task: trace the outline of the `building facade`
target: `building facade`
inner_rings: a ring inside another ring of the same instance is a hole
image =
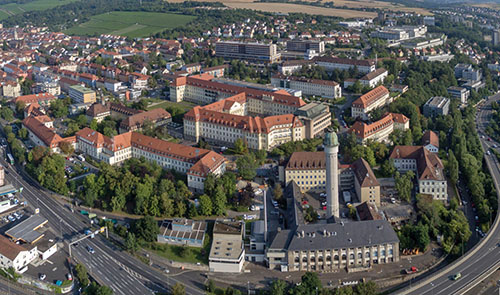
[[[96,95],[95,91],[80,85],[76,85],[69,87],[69,95],[75,103],[86,103],[84,104],[91,103],[95,103],[96,101]]]
[[[446,116],[449,113],[450,99],[443,97],[438,96],[434,96],[429,99],[423,106],[423,112],[424,116],[429,117],[434,117],[440,115]]]
[[[324,67],[326,71],[332,71],[336,69],[339,70],[348,70],[352,68],[357,68],[358,71],[362,73],[368,73],[372,72],[376,70],[376,66],[374,60],[361,60],[340,58],[328,57],[317,57],[314,59],[317,66]]]
[[[348,132],[355,134],[359,142],[365,144],[369,140],[373,140],[379,142],[389,142],[389,138],[390,134],[392,134],[394,130],[399,130],[404,131],[409,129],[409,123],[410,119],[401,114],[389,113],[383,117],[379,120],[370,124],[365,123],[361,121],[356,121],[349,130]]]
[[[418,183],[418,193],[423,194],[431,195],[433,199],[448,202],[447,183],[444,171],[444,167],[440,159],[437,154],[431,152],[423,146],[395,146],[390,156],[394,163],[396,169],[401,172],[413,171],[416,175]]]
[[[369,120],[369,112],[373,110],[384,106],[392,102],[389,91],[385,86],[379,86],[372,90],[361,96],[352,103],[351,112],[352,118],[359,118],[363,120]]]
[[[266,253],[267,262],[270,269],[277,269],[283,271],[303,271],[326,272],[336,271],[342,269],[351,269],[371,267],[372,265],[399,262],[399,239],[389,223],[383,219],[357,222],[301,225],[292,230],[283,230],[278,232]]]
[[[213,232],[213,239],[209,257],[209,270],[212,272],[220,272],[237,273],[242,271],[245,260],[245,250],[243,241],[244,231],[244,223],[240,222],[221,221],[217,220],[214,225]]]
[[[334,81],[314,79],[292,76],[286,76],[278,74],[279,75],[274,75],[271,79],[271,84],[276,87],[287,88],[302,91],[303,94],[307,95],[323,97],[328,98],[337,98],[342,96],[342,93],[340,85]]]
[[[231,59],[240,59],[261,62],[272,63],[276,62],[280,59],[280,55],[277,51],[277,47],[276,44],[254,43],[247,42],[229,41],[220,41],[215,44],[216,57],[219,57]]]
[[[132,157],[137,158],[143,157],[147,160],[156,163],[165,169],[171,169],[183,174],[187,174],[187,184],[190,189],[197,192],[203,192],[204,186],[203,184],[206,177],[209,173],[219,176],[225,172],[225,158],[222,156],[212,151],[181,145],[150,137],[136,132],[128,132],[110,138],[99,133],[89,128],[85,128],[76,133],[76,150],[84,153],[95,159],[106,162],[111,165],[118,164]]]

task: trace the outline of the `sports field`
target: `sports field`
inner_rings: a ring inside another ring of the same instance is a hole
[[[64,32],[72,35],[94,35],[107,34],[133,37],[146,37],[166,29],[185,25],[196,17],[193,16],[165,13],[141,12],[135,12],[115,11],[91,17],[90,21],[72,27]]]
[[[4,19],[10,16],[18,14],[29,11],[42,10],[50,9],[51,8],[62,5],[77,1],[78,0],[35,0],[35,1],[23,4],[12,3],[0,5],[0,20]]]

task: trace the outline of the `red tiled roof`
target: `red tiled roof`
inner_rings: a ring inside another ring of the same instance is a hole
[[[395,122],[403,124],[409,121],[407,117],[401,114],[389,113],[384,116],[384,117],[377,121],[370,124],[365,123],[357,120],[349,130],[349,132],[354,132],[357,137],[364,139],[389,127]]]
[[[23,125],[34,134],[42,141],[43,141],[46,146],[51,148],[56,147],[62,138],[52,130],[44,125],[41,121],[31,116],[23,120]]]
[[[366,108],[370,105],[374,103],[378,100],[384,96],[389,94],[389,90],[386,87],[382,86],[378,86],[372,90],[355,100],[352,105],[356,107],[362,108]]]
[[[26,104],[37,103],[41,101],[47,101],[51,100],[56,99],[56,97],[49,93],[39,93],[37,94],[33,94],[29,95],[19,96],[15,98],[14,103],[16,103],[20,101],[26,103]]]
[[[8,259],[13,260],[19,255],[19,253],[23,251],[28,251],[25,248],[11,241],[7,238],[1,235],[0,236],[0,254],[3,256],[7,257]]]
[[[444,166],[439,158],[436,154],[430,152],[422,146],[395,146],[390,156],[391,159],[412,159],[416,160],[417,164],[417,168],[418,176],[420,180],[444,180],[443,170]]]
[[[158,109],[153,109],[149,111],[136,114],[129,117],[124,120],[120,124],[122,128],[129,129],[133,126],[142,126],[146,120],[148,120],[153,123],[157,122],[159,120],[167,118],[171,118],[171,114],[165,110],[161,108],[156,108]]]
[[[428,144],[430,144],[438,148],[439,148],[439,138],[437,134],[434,132],[429,130],[425,132],[422,138],[422,143],[424,146]]]

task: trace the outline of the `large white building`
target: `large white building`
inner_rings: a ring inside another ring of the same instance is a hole
[[[240,94],[214,103],[203,107],[197,106],[184,115],[184,138],[198,142],[201,139],[216,144],[232,146],[237,139],[241,139],[245,140],[249,148],[269,150],[277,146],[290,141],[297,141],[305,138],[305,130],[304,125],[297,116],[290,114],[277,115],[265,117],[253,117],[246,114],[253,113],[252,109],[248,108],[249,104],[244,94]]]
[[[203,183],[209,172],[217,176],[225,173],[225,158],[215,152],[203,149],[177,144],[154,138],[135,132],[128,132],[110,138],[100,133],[89,128],[85,128],[76,133],[77,150],[86,154],[97,160],[106,162],[111,165],[120,163],[132,157],[137,158],[143,157],[147,160],[156,163],[166,169],[172,169],[183,174],[187,174],[187,183],[189,188],[195,191],[203,192],[204,187]]]
[[[363,73],[367,73],[372,72],[376,70],[376,63],[372,60],[361,60],[341,58],[330,57],[324,56],[326,57],[317,57],[314,59],[317,65],[321,67],[325,68],[326,71],[341,70],[348,70],[352,68],[357,68],[359,72]]]
[[[357,136],[358,141],[364,144],[369,140],[372,140],[380,142],[389,142],[389,135],[395,130],[400,130],[404,131],[409,129],[409,118],[401,114],[391,113],[387,113],[384,117],[377,121],[370,124],[365,123],[361,121],[356,121],[348,131],[349,133],[353,133]]]
[[[244,223],[240,222],[235,222],[221,221],[217,220],[214,225],[213,230],[213,239],[209,257],[209,268],[211,272],[221,272],[236,273],[242,271],[245,260],[245,250],[243,241],[244,227]]]
[[[271,78],[271,84],[276,87],[287,88],[302,91],[303,94],[316,96],[328,98],[337,98],[342,96],[341,86],[336,82],[327,80],[311,79],[303,77],[290,76],[286,76],[278,74]]]
[[[376,88],[361,96],[352,103],[351,114],[353,118],[360,118],[363,120],[369,120],[369,112],[373,110],[384,106],[392,102],[389,91],[386,87],[380,86]]]
[[[201,105],[210,104],[220,100],[240,94],[244,94],[247,100],[247,107],[249,112],[262,115],[277,115],[294,113],[299,108],[306,104],[300,97],[294,96],[283,90],[279,90],[273,92],[215,81],[213,76],[208,74],[202,74],[186,77],[177,77],[170,86],[170,100],[176,102],[187,100]]]
[[[251,42],[227,41],[218,41],[215,46],[216,56],[226,58],[232,58],[263,62],[268,62],[273,63],[279,60],[281,54],[277,52],[277,48],[276,44],[271,44]]]
[[[35,246],[29,249],[15,243],[11,241],[7,238],[1,235],[0,236],[0,268],[6,269],[12,267],[16,271],[20,271],[38,257],[37,247]]]
[[[446,178],[444,174],[444,167],[440,159],[437,154],[431,152],[423,146],[395,146],[390,156],[394,163],[396,169],[401,172],[414,171],[418,181],[418,193],[430,195],[436,200],[444,201],[448,201],[447,186]]]

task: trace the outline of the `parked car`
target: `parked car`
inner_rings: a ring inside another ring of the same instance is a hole
[[[67,273],[66,276],[67,280],[71,280],[69,281],[73,280],[73,278],[71,274],[69,273]]]
[[[46,276],[46,275],[42,273],[42,274],[39,275],[39,279],[41,280],[45,280]]]

